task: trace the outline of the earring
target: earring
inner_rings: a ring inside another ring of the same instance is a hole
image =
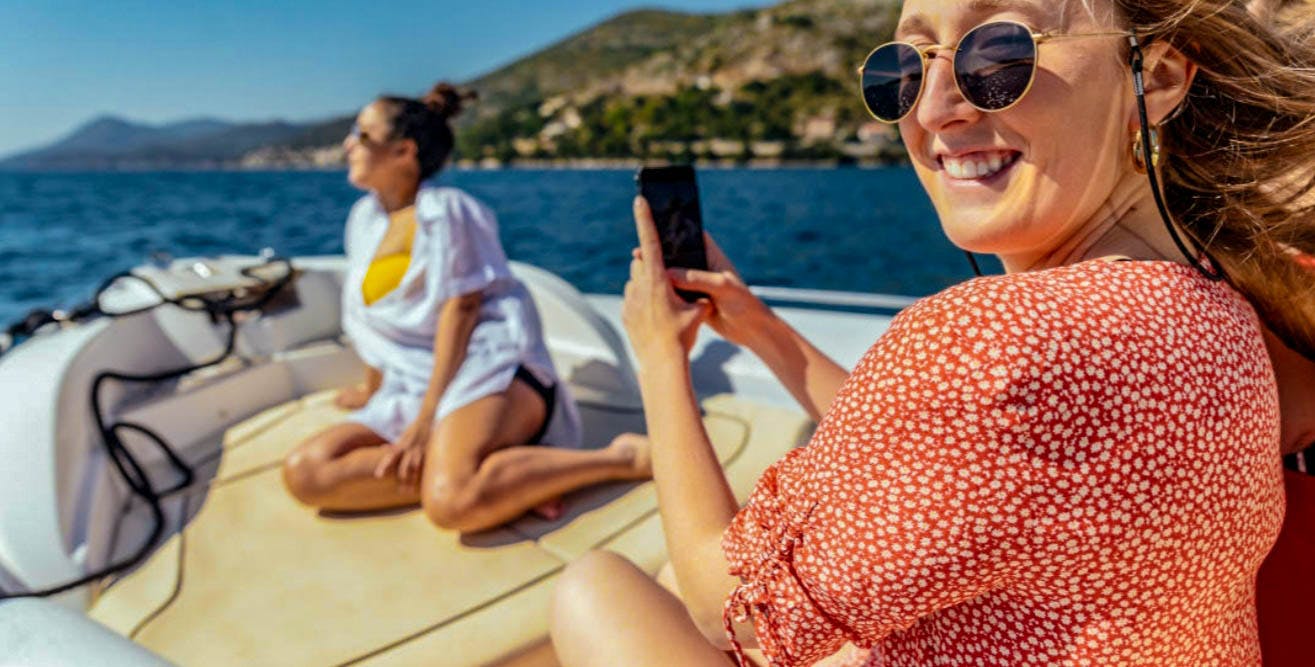
[[[1135,170],[1140,174],[1147,174],[1147,164],[1145,159],[1142,134],[1140,128],[1135,134],[1132,147],[1132,157]],[[1152,153],[1151,158],[1151,167],[1158,167],[1161,153],[1161,146],[1158,128],[1152,127],[1149,132]]]

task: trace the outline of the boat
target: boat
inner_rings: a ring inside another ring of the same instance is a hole
[[[0,600],[0,663],[59,665],[500,665],[518,667],[555,664],[547,639],[548,605],[555,578],[570,561],[595,548],[617,551],[654,575],[667,559],[652,482],[606,484],[568,495],[565,515],[553,522],[528,515],[494,530],[466,535],[435,529],[418,509],[335,516],[299,506],[283,489],[279,465],[292,446],[345,414],[332,404],[333,391],[360,379],[363,366],[339,328],[343,257],[224,256],[183,259],[140,266],[107,282],[83,317],[52,317],[29,339],[0,356],[0,590],[11,596],[92,578],[53,595]],[[580,405],[586,447],[603,446],[619,432],[644,429],[633,356],[620,325],[620,296],[584,294],[544,269],[512,263],[540,311],[551,356]],[[744,500],[764,467],[807,440],[814,425],[760,361],[704,328],[690,358],[707,429],[737,496]],[[851,367],[911,298],[803,290],[755,288],[783,317],[837,361]],[[93,576],[115,564],[129,566],[109,576]]]

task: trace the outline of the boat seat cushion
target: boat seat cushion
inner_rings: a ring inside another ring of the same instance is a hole
[[[652,483],[611,484],[585,489],[567,498],[567,515],[555,523],[527,517],[496,530],[466,536],[436,529],[416,509],[349,516],[322,515],[297,504],[283,489],[279,464],[290,449],[307,436],[344,417],[326,392],[267,410],[227,431],[223,459],[208,492],[191,500],[203,504],[195,519],[137,570],[107,589],[92,606],[92,617],[172,661],[188,665],[274,664],[321,665],[361,660],[370,664],[493,664],[544,644],[552,582],[567,562],[595,547],[616,550],[655,574],[666,557]],[[738,497],[745,498],[762,469],[808,437],[811,425],[800,413],[748,403],[727,396],[705,402],[705,423]],[[584,407],[586,446],[602,446],[621,430],[643,428],[639,413]]]

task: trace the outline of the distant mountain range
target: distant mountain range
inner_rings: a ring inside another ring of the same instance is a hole
[[[888,39],[899,13],[899,0],[791,0],[766,9],[707,15],[644,10],[619,15],[467,83],[481,93],[481,99],[459,123],[459,154],[464,160],[503,163],[507,161],[642,157],[737,160],[760,159],[898,159],[901,155],[891,128],[870,122],[857,98],[854,69],[871,47]],[[149,125],[113,117],[96,118],[52,145],[0,160],[3,169],[124,169],[232,167],[326,167],[342,163],[340,143],[353,119],[347,115],[318,122],[233,123],[212,119],[198,119],[164,125]]]
[[[278,121],[263,123],[235,123],[212,119],[198,119],[160,125],[145,124],[113,116],[101,116],[77,128],[65,137],[48,146],[14,155],[0,161],[0,169],[142,169],[180,167],[198,168],[232,166],[240,163],[249,153],[273,145],[302,145],[325,126],[339,123],[293,123]]]

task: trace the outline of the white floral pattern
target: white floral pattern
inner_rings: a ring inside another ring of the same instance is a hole
[[[1255,313],[1237,292],[1173,263],[1092,261],[1045,271],[974,280],[919,302],[898,317],[849,377],[809,445],[790,453],[766,472],[723,538],[732,571],[743,582],[727,602],[726,620],[751,616],[761,645],[773,666],[812,664],[850,642],[870,650],[868,665],[1259,665],[1255,613],[1255,573],[1278,534],[1283,514],[1277,389]]]

